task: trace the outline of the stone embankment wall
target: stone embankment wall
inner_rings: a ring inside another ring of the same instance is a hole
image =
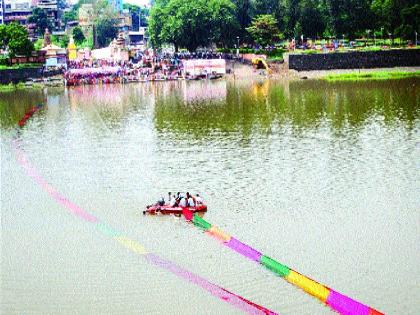
[[[45,72],[42,67],[37,68],[33,68],[13,69],[0,70],[0,84],[7,84],[12,83],[16,84],[16,83],[29,81],[33,79],[41,79],[48,78],[53,76],[63,74],[62,70],[58,69],[56,70],[52,70]]]
[[[0,84],[5,84],[23,82],[27,81],[29,79],[34,79],[43,77],[43,73],[42,68],[26,68],[22,69],[12,69],[0,70]]]
[[[289,54],[288,59],[289,69],[293,69],[299,71],[322,70],[341,69],[381,68],[402,67],[420,66],[420,49],[401,49],[397,50],[370,51],[360,52],[344,52],[316,54]]]

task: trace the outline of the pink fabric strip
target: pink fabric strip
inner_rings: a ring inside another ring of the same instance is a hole
[[[145,255],[145,258],[151,263],[169,271],[174,274],[183,279],[196,285],[201,287],[207,291],[214,296],[224,300],[229,303],[245,312],[249,314],[277,314],[246,299],[239,296],[211,283],[205,279],[185,269],[180,267],[173,263],[169,261],[165,260],[154,254],[149,253]]]
[[[233,237],[232,237],[229,242],[223,244],[246,257],[257,262],[259,262],[262,254],[249,246],[239,241]]]
[[[159,267],[167,270],[173,273],[179,277],[196,285],[204,289],[214,296],[215,296],[249,314],[276,314],[276,313],[265,308],[229,291],[209,282],[205,279],[184,269],[169,261],[163,259],[153,254],[146,254],[145,256],[147,261]],[[13,141],[13,148],[16,154],[17,160],[26,172],[28,176],[32,178],[54,199],[62,206],[70,210],[70,212],[84,220],[95,224],[95,226],[107,227],[107,231],[112,230],[102,223],[95,217],[70,201],[54,189],[37,171],[30,163],[26,157],[25,153],[20,149],[15,141]]]
[[[332,308],[338,312],[343,315],[369,315],[369,307],[354,300],[333,290],[331,290],[328,296],[327,300],[327,304]]]

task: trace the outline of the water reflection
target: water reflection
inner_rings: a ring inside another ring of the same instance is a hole
[[[63,90],[18,91],[0,94],[2,141],[2,217],[5,305],[16,313],[83,313],[88,298],[93,313],[131,314],[141,309],[143,313],[200,313],[202,304],[215,313],[229,314],[233,311],[201,291],[188,288],[189,299],[179,298],[179,292],[186,291],[185,283],[141,263],[108,239],[92,233],[70,217],[22,171],[11,148],[12,132],[25,110],[41,101],[47,105],[31,118],[19,134],[19,142],[31,162],[52,187],[111,226],[144,244],[154,252],[236,291],[281,313],[330,314],[326,307],[275,277],[209,239],[183,221],[172,218],[152,218],[141,215],[141,210],[163,192],[184,190],[202,192],[209,206],[206,219],[260,250],[310,276],[386,313],[414,313],[418,308],[416,279],[411,276],[418,264],[418,175],[414,172],[418,158],[419,107],[418,82],[413,80],[353,83],[249,81],[175,82],[77,87]],[[403,308],[400,302],[401,293],[407,298]],[[175,295],[162,296],[162,289]],[[39,303],[45,296],[51,297],[45,303]]]
[[[310,128],[318,128],[322,123],[327,122],[335,133],[349,127],[355,130],[362,126],[370,119],[378,119],[390,125],[397,121],[403,121],[407,129],[413,128],[413,122],[418,116],[418,108],[419,100],[418,87],[415,80],[408,80],[380,82],[346,83],[330,83],[321,81],[275,82],[267,80],[259,82],[230,82],[226,84],[226,97],[225,102],[218,98],[206,98],[206,100],[192,101],[186,98],[182,88],[161,93],[156,96],[155,119],[157,129],[161,131],[172,131],[176,133],[187,133],[196,137],[206,136],[215,131],[224,132],[240,132],[244,137],[254,132],[271,133],[273,128],[289,124],[297,132]],[[188,82],[191,90],[200,91],[201,87],[194,87],[195,82]],[[210,90],[214,87],[209,85],[205,90]],[[221,86],[214,86],[216,90]],[[217,90],[216,95],[221,93]]]

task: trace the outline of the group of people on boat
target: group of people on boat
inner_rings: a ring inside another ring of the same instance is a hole
[[[198,194],[194,196],[188,192],[185,193],[179,192],[177,194],[169,192],[168,195],[168,204],[165,203],[165,201],[164,197],[161,197],[158,201],[156,205],[161,206],[168,205],[166,206],[175,207],[183,207],[181,208],[190,207],[196,207],[204,204],[203,198]]]

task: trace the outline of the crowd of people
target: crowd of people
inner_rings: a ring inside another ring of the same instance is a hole
[[[67,70],[64,74],[64,78],[68,86],[91,84],[125,83],[132,82],[160,81],[184,79],[192,79],[187,75],[183,77],[183,60],[198,59],[225,59],[229,57],[224,54],[211,51],[191,52],[163,53],[156,55],[143,54],[136,59],[132,61],[92,60],[94,59],[75,61],[68,61]],[[90,71],[82,71],[84,70],[92,70]]]
[[[168,194],[168,204],[165,203],[165,201],[164,197],[161,197],[156,204],[158,206],[162,206],[166,205],[172,207],[183,207],[181,208],[190,207],[194,207],[205,204],[204,203],[204,201],[202,197],[198,194],[194,196],[188,192],[185,193],[179,192],[176,194],[172,194],[170,191]]]

